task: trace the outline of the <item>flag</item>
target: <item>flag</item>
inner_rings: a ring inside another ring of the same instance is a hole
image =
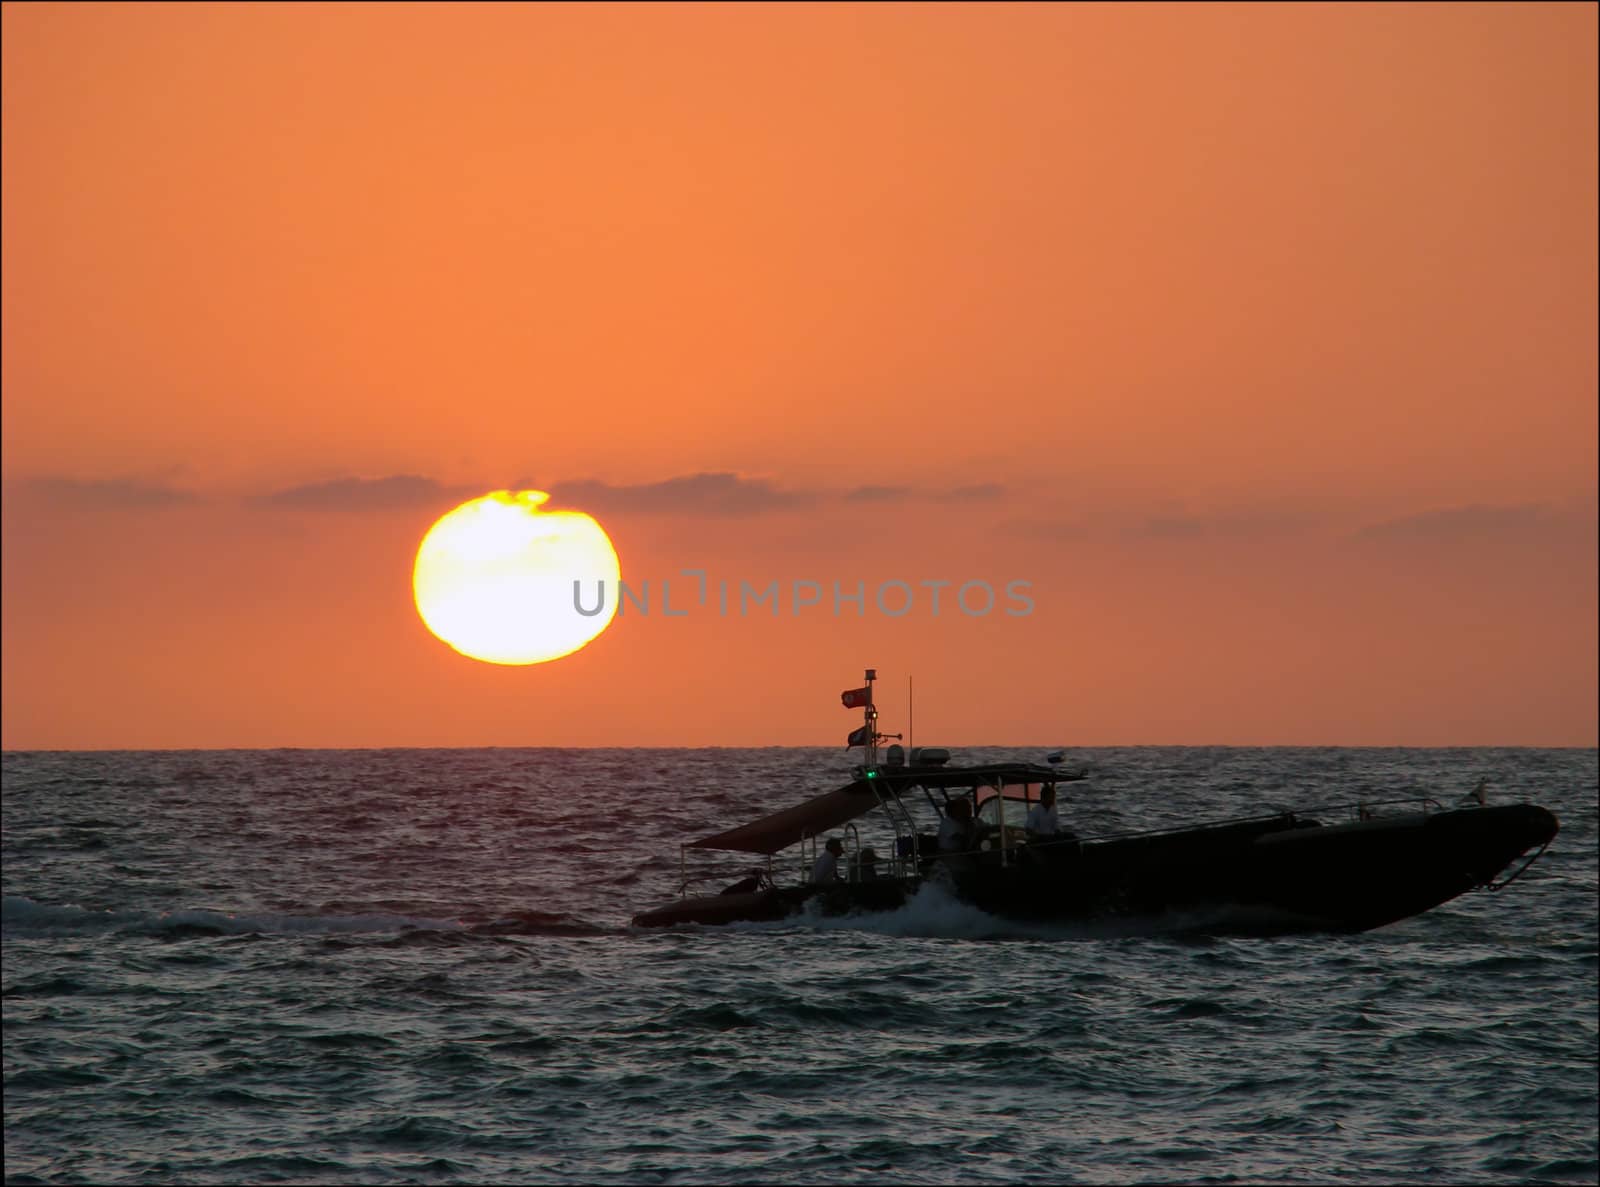
[[[847,749],[856,746],[866,746],[870,737],[869,727],[864,725],[853,731],[847,736]]]
[[[862,707],[871,704],[871,690],[869,686],[845,691],[841,695],[843,706],[848,709]]]

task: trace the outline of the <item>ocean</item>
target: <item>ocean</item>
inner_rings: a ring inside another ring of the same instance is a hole
[[[98,1183],[1593,1182],[1597,1180],[1597,755],[1595,750],[1131,748],[1070,752],[1095,778],[1063,789],[1062,822],[1082,834],[1348,801],[1429,796],[1451,805],[1486,777],[1490,803],[1529,799],[1555,811],[1563,827],[1546,856],[1503,892],[1473,892],[1424,915],[1363,935],[1249,939],[1020,927],[980,914],[929,886],[902,911],[851,918],[659,932],[630,929],[630,915],[676,897],[680,843],[846,782],[851,758],[835,749],[14,752],[3,755],[4,1162],[6,1183]],[[1041,758],[1045,748],[959,751],[958,759]]]

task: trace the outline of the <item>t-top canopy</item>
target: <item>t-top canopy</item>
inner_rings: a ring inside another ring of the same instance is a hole
[[[691,842],[688,847],[738,851],[771,855],[800,841],[857,818],[877,806],[879,801],[865,781],[858,781],[845,787],[819,795],[803,803],[730,830]]]
[[[1081,771],[1065,771],[1055,767],[1023,762],[1002,762],[961,766],[878,768],[876,778],[893,786],[896,791],[918,786],[934,789],[949,789],[1007,786],[1018,784],[1063,783],[1085,779],[1088,775]]]
[[[877,768],[848,785],[744,825],[688,843],[687,847],[756,853],[769,855],[864,815],[879,804],[874,784],[883,792],[897,793],[916,786],[941,789],[1072,781],[1086,777],[1080,772],[1062,772],[1054,768],[1025,763],[999,763],[963,767]]]

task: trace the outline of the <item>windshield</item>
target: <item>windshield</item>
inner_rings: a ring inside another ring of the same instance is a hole
[[[994,826],[999,823],[997,815],[1001,805],[1004,804],[1004,823],[1010,828],[1020,828],[1024,827],[1028,812],[1032,805],[1019,799],[1012,799],[1009,794],[1003,799],[993,795],[978,808],[978,821]]]
[[[1035,782],[1025,783],[1007,783],[1002,791],[1005,799],[1028,803],[1029,807],[1041,799],[1043,784]],[[986,785],[977,789],[976,793],[980,808],[999,794],[993,786]]]

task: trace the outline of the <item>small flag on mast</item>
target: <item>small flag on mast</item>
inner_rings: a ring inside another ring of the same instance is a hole
[[[864,725],[853,731],[847,736],[847,749],[857,746],[866,746],[870,736],[870,727]]]
[[[871,703],[871,690],[870,686],[844,691],[841,696],[843,706],[848,709],[864,707]]]

